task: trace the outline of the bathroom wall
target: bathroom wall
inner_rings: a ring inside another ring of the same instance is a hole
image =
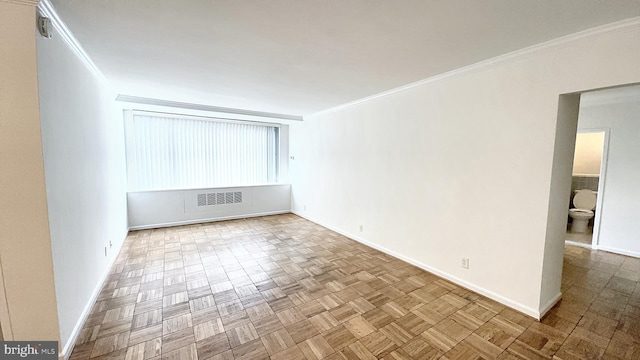
[[[573,175],[572,178],[572,182],[571,189],[573,194],[574,190],[589,189],[594,191],[598,191],[599,180],[599,176],[577,176]]]
[[[573,175],[578,176],[587,175],[598,176],[600,173],[601,160],[605,134],[604,132],[588,132],[584,133],[577,133],[573,167]]]

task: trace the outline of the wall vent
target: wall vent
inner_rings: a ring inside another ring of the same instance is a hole
[[[243,197],[241,192],[223,192],[219,193],[207,193],[197,194],[197,207],[218,205],[233,204],[242,203]]]

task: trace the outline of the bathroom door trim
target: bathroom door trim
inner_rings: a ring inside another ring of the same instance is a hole
[[[604,191],[606,179],[606,172],[608,160],[608,152],[610,133],[610,127],[603,127],[601,128],[589,128],[579,129],[577,133],[589,133],[604,132],[603,148],[602,150],[600,171],[598,183],[598,189],[594,220],[594,225],[593,230],[591,247],[594,249],[598,249],[602,215],[602,206],[605,195]]]

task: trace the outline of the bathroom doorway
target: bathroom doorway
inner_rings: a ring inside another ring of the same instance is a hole
[[[597,247],[600,224],[604,184],[605,180],[607,152],[609,133],[609,129],[605,128],[593,129],[581,129],[579,122],[576,138],[569,205],[569,209],[580,209],[569,211],[565,240],[569,244],[586,247]],[[581,202],[576,200],[576,195],[582,194],[578,197],[589,199],[589,191],[594,195],[595,209],[589,209],[591,201]]]

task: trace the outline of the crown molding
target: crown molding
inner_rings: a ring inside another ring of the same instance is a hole
[[[38,6],[38,5],[40,1],[38,0],[0,0],[0,2],[11,3],[21,5],[30,6],[34,7]]]
[[[232,108],[220,107],[208,105],[181,102],[150,98],[140,97],[128,95],[118,94],[116,101],[140,104],[194,110],[227,114],[231,114],[265,118],[270,118],[286,120],[303,121],[303,116],[286,114],[265,112]]]
[[[104,83],[108,84],[105,77],[86,52],[73,34],[59,16],[49,0],[41,0],[39,5],[37,7],[41,15],[49,18],[55,29],[62,39],[82,63],[100,80]]]
[[[539,52],[564,46],[574,41],[597,36],[617,31],[627,31],[640,26],[640,16],[620,21],[589,29],[568,35],[508,53],[476,63],[456,69],[415,82],[392,89],[370,96],[304,116],[306,117],[329,113],[341,110],[382,97],[414,88],[445,79],[459,76],[484,69],[487,69],[493,66],[510,62]]]

